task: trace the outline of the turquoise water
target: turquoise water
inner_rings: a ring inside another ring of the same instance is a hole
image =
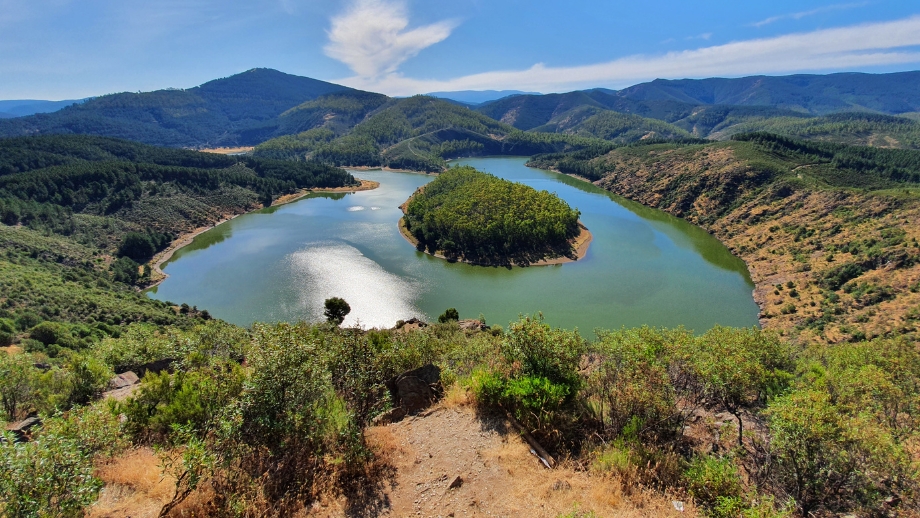
[[[198,306],[219,318],[244,326],[256,321],[321,321],[323,300],[336,295],[345,299],[353,308],[345,323],[388,328],[398,320],[416,316],[430,321],[449,307],[457,308],[462,319],[484,315],[488,323],[506,324],[520,315],[542,312],[550,324],[590,333],[592,329],[647,325],[672,327],[681,325],[701,332],[715,325],[756,326],[758,309],[752,298],[753,287],[744,264],[704,230],[667,214],[624,200],[592,185],[567,176],[525,167],[526,158],[470,158],[456,162],[555,193],[582,212],[581,220],[595,236],[585,257],[574,263],[511,269],[451,263],[421,253],[400,236],[397,225],[401,212],[397,207],[432,177],[419,174],[378,171],[353,172],[358,177],[380,182],[379,189],[349,194],[317,194],[290,204],[241,216],[198,236],[190,245],[178,251],[163,269],[170,277],[150,292],[150,297]]]

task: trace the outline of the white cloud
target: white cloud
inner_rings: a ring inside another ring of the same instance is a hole
[[[639,55],[626,57],[603,63],[572,67],[548,67],[540,62],[525,70],[511,70],[487,72],[443,80],[414,79],[392,72],[379,77],[353,77],[337,81],[348,86],[395,95],[406,95],[434,91],[509,89],[555,92],[591,87],[622,87],[636,82],[662,77],[666,78],[728,76],[848,69],[897,64],[920,63],[920,51],[913,47],[920,46],[920,15],[896,21],[860,25],[736,42],[692,50],[672,52],[657,56]]]
[[[867,5],[869,2],[861,2],[857,3],[837,4],[822,7],[807,11],[803,11],[799,12],[770,17],[760,21],[750,24],[751,26],[760,27],[779,21],[786,19],[791,19],[798,20],[810,16],[830,11],[850,9]]]
[[[330,42],[324,49],[327,55],[346,64],[359,76],[365,78],[376,78],[383,74],[392,74],[406,60],[416,55],[422,50],[447,38],[456,26],[454,21],[443,21],[406,31],[409,24],[406,6],[403,0],[356,0],[348,10],[332,19],[328,34]]]

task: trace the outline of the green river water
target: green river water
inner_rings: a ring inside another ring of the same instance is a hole
[[[574,263],[509,269],[452,263],[417,252],[398,232],[399,205],[432,177],[419,174],[378,171],[353,172],[358,177],[380,182],[379,189],[349,194],[314,194],[297,202],[244,215],[211,229],[177,252],[163,269],[170,277],[148,294],[158,299],[195,305],[222,319],[245,326],[257,321],[322,321],[323,300],[336,295],[345,299],[353,309],[344,323],[373,327],[391,327],[398,320],[416,316],[430,321],[449,307],[457,308],[462,319],[484,315],[488,323],[504,325],[521,315],[542,312],[550,325],[581,330],[588,337],[593,329],[641,326],[683,326],[701,332],[717,324],[735,326],[756,326],[758,309],[752,298],[752,285],[744,263],[704,230],[668,214],[624,200],[592,185],[563,175],[525,167],[525,157],[468,158],[457,162],[515,181],[553,192],[581,211],[581,220],[595,236],[586,257]]]

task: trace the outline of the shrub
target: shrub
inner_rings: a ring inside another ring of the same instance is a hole
[[[739,515],[738,511],[743,507],[743,488],[742,481],[734,464],[731,459],[704,455],[693,458],[684,473],[688,491],[696,503],[709,510],[713,516],[730,518]]]
[[[4,352],[0,356],[0,401],[6,419],[10,421],[16,421],[31,408],[37,393],[37,370],[33,367],[31,357],[27,354],[20,354],[10,355]]]
[[[66,417],[49,418],[35,441],[15,444],[7,433],[0,445],[0,514],[10,517],[55,516],[83,516],[83,508],[95,500],[102,483],[93,476],[94,458],[98,455],[106,456],[114,454],[123,446],[118,418],[101,404],[73,411]]]
[[[675,401],[675,390],[669,378],[666,342],[682,340],[688,338],[683,332],[665,333],[643,328],[599,335],[599,341],[592,348],[596,365],[585,383],[582,395],[607,437],[616,439],[629,425],[638,438],[652,441],[672,438],[681,426],[682,420]]]
[[[438,317],[438,323],[446,323],[450,321],[455,321],[459,320],[459,315],[458,311],[454,308],[448,308],[445,312]]]

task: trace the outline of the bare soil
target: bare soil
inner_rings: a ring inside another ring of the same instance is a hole
[[[367,432],[368,443],[389,468],[383,480],[375,482],[378,490],[357,500],[346,495],[335,501],[313,506],[310,516],[458,517],[500,516],[555,517],[578,511],[572,516],[588,516],[591,511],[597,516],[640,517],[697,516],[690,502],[684,503],[684,512],[677,512],[670,497],[639,488],[626,486],[614,477],[587,472],[564,460],[554,469],[546,469],[505,417],[492,415],[478,415],[472,407],[447,401],[421,414],[390,425],[372,427]]]

